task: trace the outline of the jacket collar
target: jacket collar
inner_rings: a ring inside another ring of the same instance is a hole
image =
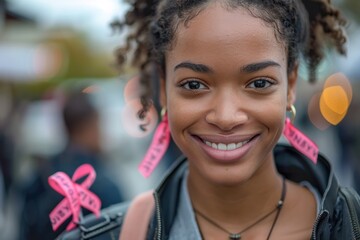
[[[155,218],[152,223],[157,228],[151,228],[156,231],[151,235],[155,234],[159,236],[153,239],[162,239],[166,239],[169,234],[172,225],[175,218],[179,199],[180,189],[181,184],[183,177],[188,165],[185,156],[180,156],[170,168],[165,175],[162,181],[159,185],[154,191],[155,203]]]
[[[291,181],[298,182],[307,181],[322,195],[321,210],[326,210],[331,214],[333,213],[336,202],[338,189],[338,184],[330,164],[322,155],[319,155],[317,164],[316,165],[292,147],[280,144],[277,144],[274,150],[274,155],[277,168],[280,174],[281,174]],[[155,197],[156,211],[155,218],[153,224],[157,225],[157,235],[159,235],[160,239],[167,238],[176,215],[176,211],[179,199],[180,188],[181,182],[188,165],[187,164],[186,157],[181,156],[169,170],[161,183],[154,193]]]
[[[274,155],[277,168],[280,174],[281,174],[291,181],[297,182],[308,181],[320,194],[322,198],[321,206],[321,210],[326,210],[330,213],[332,213],[336,204],[337,195],[339,186],[331,166],[327,159],[319,153],[317,164],[315,164],[310,160],[305,157],[291,146],[281,145],[277,145],[274,150]]]

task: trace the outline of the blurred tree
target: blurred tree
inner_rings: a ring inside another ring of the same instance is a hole
[[[345,10],[345,12],[349,13],[350,15],[351,20],[355,20],[358,23],[360,23],[360,1],[358,0],[344,0],[340,2],[340,7]]]
[[[31,99],[37,99],[44,93],[58,86],[70,81],[77,81],[100,78],[109,78],[117,76],[118,72],[111,66],[112,62],[111,57],[101,48],[95,49],[90,46],[86,35],[80,33],[68,28],[57,28],[46,32],[46,36],[39,41],[40,46],[53,48],[55,60],[55,72],[42,79],[35,79],[32,81],[25,83],[18,83],[15,87],[16,95],[22,98]],[[45,64],[43,59],[37,64]]]

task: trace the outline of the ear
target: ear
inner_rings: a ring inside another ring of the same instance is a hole
[[[287,98],[287,109],[290,109],[291,105],[292,105],[295,103],[296,97],[296,86],[298,75],[298,70],[299,64],[297,63],[295,63],[295,65],[291,71],[288,75],[288,79]]]

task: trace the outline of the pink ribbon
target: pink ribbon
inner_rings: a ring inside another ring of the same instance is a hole
[[[161,159],[165,153],[169,145],[171,137],[167,114],[165,114],[162,121],[161,122],[157,128],[154,134],[154,136],[151,144],[144,158],[140,164],[138,168],[138,169],[142,175],[146,178],[148,178],[154,170],[159,163]]]
[[[318,156],[319,150],[318,146],[310,139],[294,126],[291,122],[289,118],[287,118],[285,123],[285,127],[283,133],[284,135],[288,140],[291,145],[300,152],[306,156],[316,164]]]
[[[65,197],[51,212],[49,216],[51,221],[53,230],[56,231],[62,223],[72,215],[72,220],[66,229],[68,231],[74,228],[80,221],[81,207],[83,207],[93,212],[96,216],[100,215],[101,204],[101,200],[93,193],[88,190],[93,183],[96,177],[96,172],[90,164],[84,164],[78,167],[70,180],[69,176],[62,172],[58,172],[52,175],[48,179],[48,183],[55,191],[59,193]],[[84,181],[80,184],[76,183],[76,181],[86,176],[88,175]]]

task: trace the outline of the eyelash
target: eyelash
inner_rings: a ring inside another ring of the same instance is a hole
[[[192,79],[193,80],[186,80],[186,81],[179,84],[179,87],[181,87],[185,89],[186,90],[192,91],[196,91],[201,90],[208,89],[208,88],[205,84],[200,81]],[[197,89],[191,89],[190,87],[186,87],[187,83],[188,84],[191,83],[195,83],[203,86]]]
[[[267,78],[259,78],[254,80],[253,80],[248,84],[245,87],[257,90],[261,90],[266,89],[277,83],[275,81]],[[198,80],[192,79],[191,80],[187,80],[179,84],[179,87],[189,91],[197,91],[201,90],[208,89],[208,88],[205,84]],[[256,86],[250,87],[250,85],[252,85],[260,81],[265,81],[265,86],[263,87],[254,87]],[[193,89],[188,86],[187,88],[186,85],[190,83],[194,83],[199,84],[200,88],[197,88]]]
[[[257,82],[261,81],[265,81],[265,84],[269,84],[267,86],[263,87],[251,87],[249,88],[258,89],[266,89],[270,87],[276,83],[272,80],[267,78],[258,78],[260,79],[256,79],[250,82],[246,87],[250,87],[249,86],[256,83]]]

